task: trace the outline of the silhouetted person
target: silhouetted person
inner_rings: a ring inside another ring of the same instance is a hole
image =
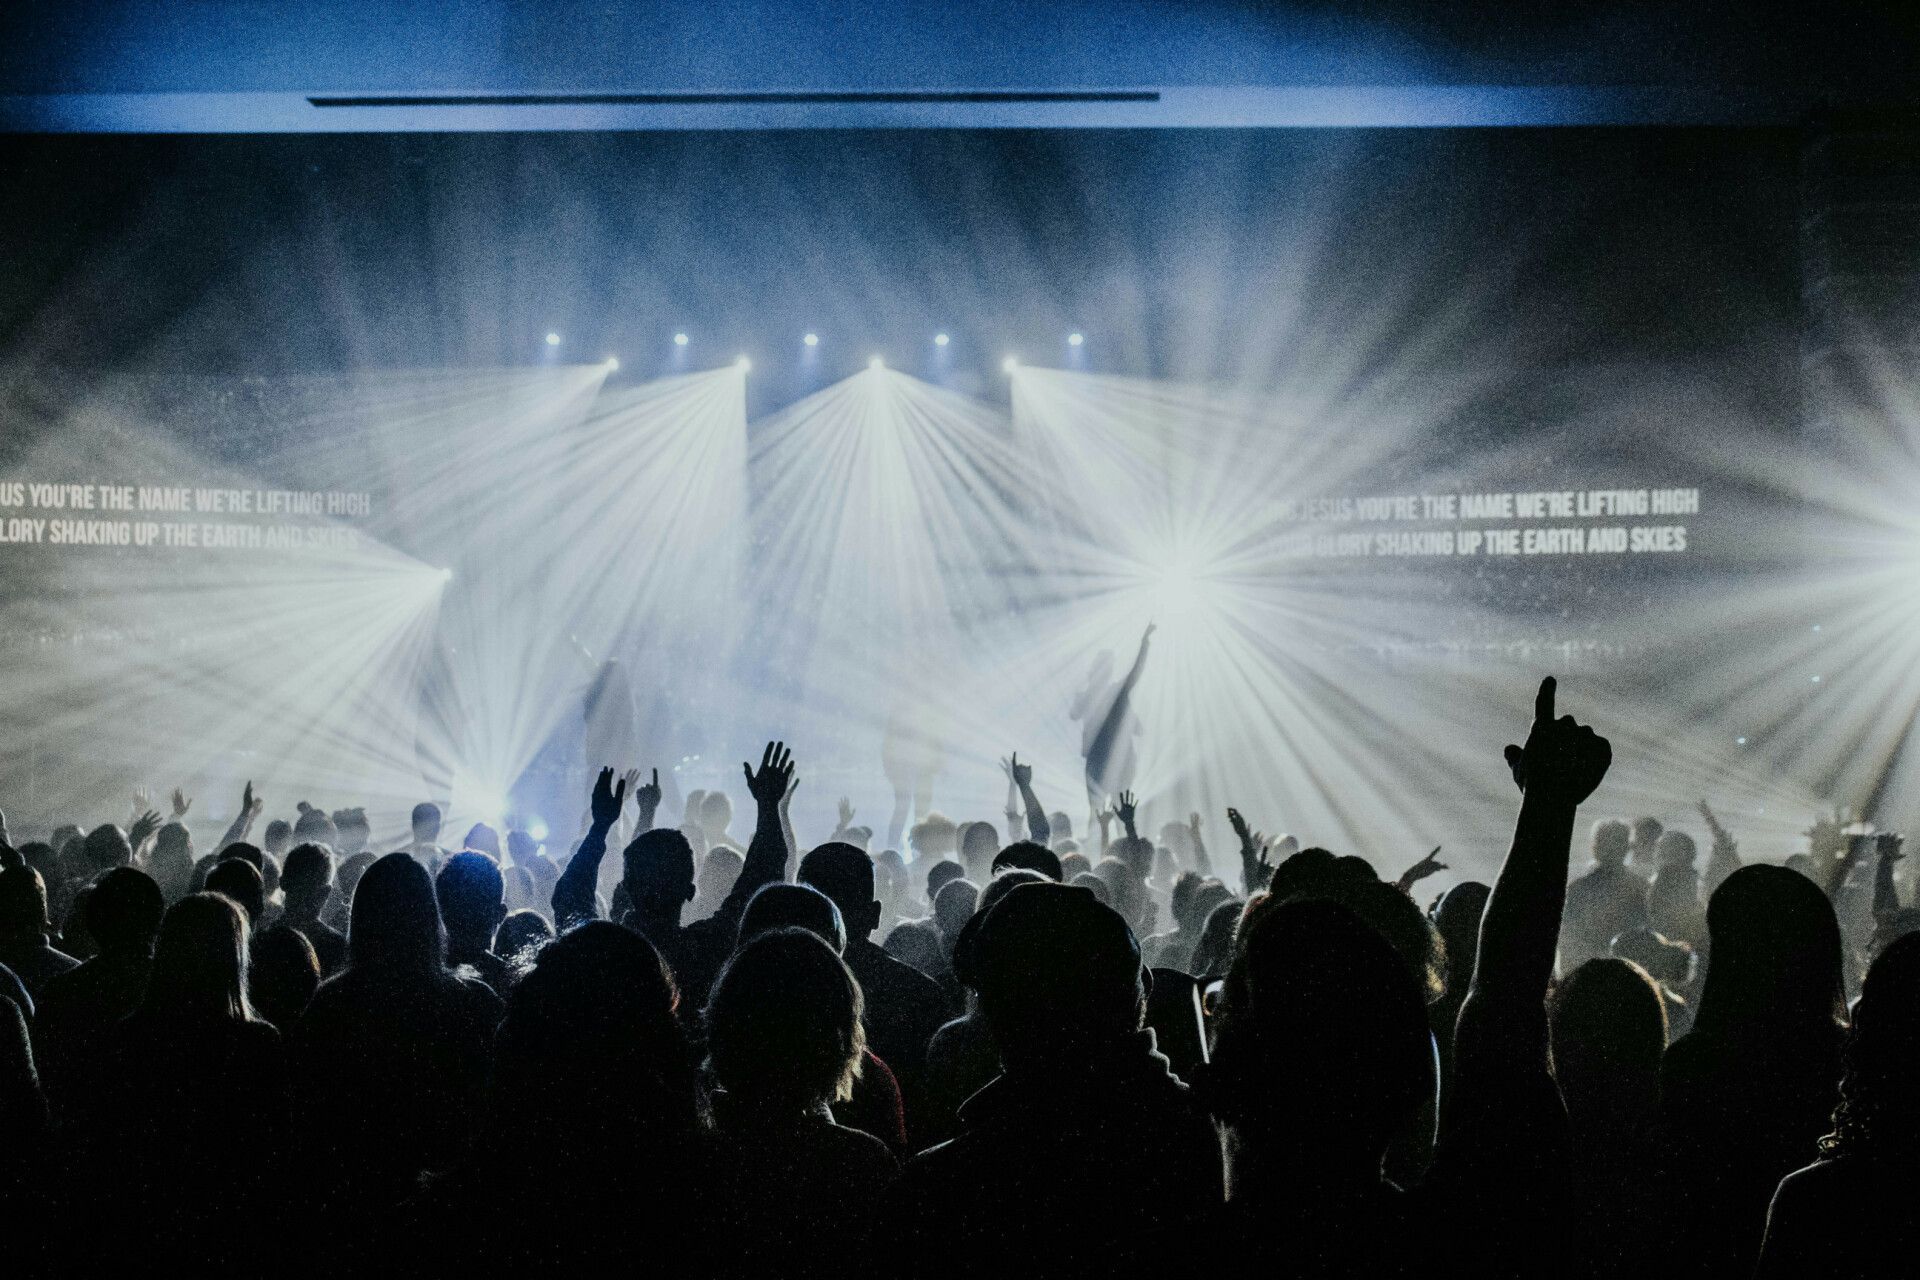
[[[1057,883],[1063,881],[1062,860],[1058,854],[1045,846],[1030,840],[1022,840],[1010,844],[991,856],[989,876],[1011,869],[1021,869],[1033,871]],[[984,827],[987,838],[991,839],[993,834],[990,824],[981,823],[974,826],[974,831]]]
[[[1691,837],[1682,832],[1670,830],[1662,835],[1657,847],[1659,863],[1647,894],[1647,923],[1662,934],[1697,944],[1704,939],[1704,925],[1700,897],[1700,877],[1697,865],[1697,847]]]
[[[251,931],[264,931],[268,926],[265,888],[260,874],[250,862],[237,858],[224,858],[210,871],[206,879],[205,891],[223,894],[243,909]]]
[[[620,925],[586,922],[551,942],[516,987],[499,1032],[483,1133],[471,1158],[429,1196],[420,1222],[403,1237],[426,1254],[420,1264],[431,1272],[612,1274],[633,1269],[637,1259],[661,1259],[674,1274],[710,1274],[712,1194],[693,1057],[676,1012],[678,996],[659,954],[645,937]]]
[[[1820,1140],[1820,1160],[1784,1179],[1774,1195],[1756,1274],[1759,1280],[1856,1280],[1912,1276],[1920,1266],[1920,1208],[1914,1193],[1920,1182],[1920,936],[1907,935],[1887,947],[1869,969],[1843,1049],[1843,1072],[1831,1131]]]
[[[495,931],[506,915],[504,880],[495,861],[482,852],[468,850],[446,859],[435,879],[436,896],[448,939],[447,963],[450,967],[469,966],[496,994],[504,996],[512,983],[507,963],[491,951]]]
[[[1213,909],[1209,914],[1190,958],[1188,968],[1195,977],[1204,979],[1224,975],[1231,958],[1235,932],[1245,905],[1237,899],[1231,898]]]
[[[308,1006],[324,976],[317,955],[305,934],[284,925],[277,925],[253,936],[250,945],[250,995],[256,1014],[284,1032],[290,1029]]]
[[[5,1205],[6,1236],[4,1246],[9,1265],[25,1275],[51,1271],[52,1250],[58,1235],[53,1219],[59,1203],[55,1144],[49,1108],[42,1089],[25,1011],[12,995],[0,990],[0,1203]]]
[[[53,1104],[62,1110],[77,1094],[98,1087],[98,1059],[113,1029],[140,1005],[147,988],[154,944],[166,908],[160,888],[149,876],[128,866],[111,870],[96,883],[87,900],[88,927],[100,949],[93,959],[48,981],[40,993],[36,1036],[42,1072]]]
[[[882,907],[875,896],[874,868],[868,855],[852,845],[829,842],[810,851],[800,862],[798,880],[822,892],[838,909],[848,936],[843,959],[858,981],[864,996],[865,1035],[870,1048],[893,1070],[903,1096],[909,1140],[918,1142],[917,1113],[923,1102],[927,1045],[949,1014],[948,997],[932,978],[871,942],[871,934],[878,926]]]
[[[323,844],[303,843],[289,850],[282,872],[281,883],[284,905],[279,925],[299,931],[310,944],[319,962],[323,979],[339,972],[345,966],[347,946],[345,936],[321,919],[334,894],[334,862],[332,854]]]
[[[539,911],[527,909],[509,913],[501,922],[495,932],[492,949],[506,964],[509,970],[509,986],[514,985],[537,961],[539,953],[556,937],[553,928]]]
[[[1644,971],[1627,961],[1608,958],[1585,961],[1557,986],[1552,1000],[1551,1029],[1556,1079],[1567,1107],[1572,1137],[1573,1242],[1567,1257],[1578,1274],[1604,1278],[1659,1270],[1656,1170],[1658,1166],[1657,1125],[1661,1063],[1667,1044],[1666,1011],[1656,984]]]
[[[756,825],[740,875],[718,912],[708,919],[682,924],[682,912],[695,893],[694,853],[684,834],[677,830],[651,827],[662,794],[656,780],[637,789],[640,831],[623,851],[621,885],[631,906],[622,922],[647,936],[665,960],[683,999],[696,1009],[702,1006],[715,974],[735,945],[740,914],[757,889],[784,877],[787,851],[781,820],[781,805],[794,779],[791,753],[778,742],[768,744],[758,773],[743,762],[748,788],[757,805]],[[554,917],[561,930],[599,914],[594,891],[609,832],[623,813],[626,781],[615,784],[611,769],[602,769],[591,799],[591,827],[554,889]]]
[[[897,1174],[896,1162],[882,1141],[834,1122],[832,1105],[850,1100],[864,1054],[860,986],[829,945],[809,929],[782,928],[747,939],[723,969],[714,987],[707,1011],[709,1064],[719,1090],[713,1103],[720,1144],[717,1236],[732,1275],[838,1276],[872,1227],[879,1194]]]
[[[432,875],[448,855],[448,851],[439,845],[443,822],[443,816],[439,806],[431,802],[421,802],[413,807],[410,817],[410,841],[398,851],[410,854]]]
[[[1666,1265],[1675,1276],[1745,1276],[1754,1265],[1772,1192],[1784,1176],[1807,1161],[1836,1104],[1844,1020],[1840,935],[1832,907],[1821,888],[1785,868],[1756,864],[1735,871],[1712,897],[1706,912],[1711,954],[1692,1031],[1669,1048],[1663,1068],[1662,1123],[1678,1237]]]
[[[292,1033],[296,1089],[308,1124],[303,1149],[311,1159],[315,1195],[345,1211],[333,1239],[347,1250],[365,1242],[353,1229],[360,1213],[399,1202],[423,1171],[448,1169],[465,1155],[478,1119],[493,1033],[503,1005],[483,983],[461,978],[445,967],[445,938],[431,882],[423,866],[406,852],[378,859],[360,880],[353,898],[348,967],[322,985]]]
[[[1584,961],[1608,956],[1610,941],[1619,933],[1647,925],[1647,882],[1625,865],[1631,848],[1631,832],[1625,823],[1607,819],[1595,824],[1589,841],[1594,863],[1589,870],[1568,887],[1562,943],[1562,965],[1570,970]]]
[[[160,887],[166,902],[173,903],[191,891],[194,864],[196,860],[192,839],[186,827],[178,821],[163,825],[156,834],[151,851],[147,859],[146,871]]]
[[[1085,781],[1090,814],[1097,814],[1108,796],[1131,789],[1137,764],[1137,748],[1134,741],[1142,727],[1132,708],[1132,695],[1142,675],[1154,629],[1150,624],[1143,633],[1133,665],[1124,677],[1111,685],[1113,658],[1111,652],[1102,652],[1069,710],[1071,717],[1081,723]]]
[[[1444,1079],[1451,1063],[1453,1037],[1459,1010],[1470,988],[1477,964],[1479,933],[1486,904],[1491,892],[1489,886],[1476,881],[1465,881],[1446,891],[1434,910],[1433,923],[1443,942],[1447,963],[1446,991],[1429,1005],[1429,1023],[1434,1032]]]
[[[1221,1198],[1219,1150],[1213,1127],[1166,1065],[1143,1026],[1147,980],[1136,941],[1124,920],[1085,891],[1064,885],[1018,885],[971,926],[959,952],[960,975],[976,996],[1003,1061],[1003,1074],[961,1108],[959,1135],[912,1160],[886,1201],[876,1258],[893,1274],[1060,1276],[1111,1271],[1117,1250],[1197,1217]]]
[[[0,962],[10,969],[31,994],[37,995],[51,979],[80,966],[77,959],[51,946],[46,887],[38,870],[23,864],[0,872]]]
[[[114,1230],[87,1233],[82,1245],[96,1247],[95,1263],[156,1268],[250,1269],[268,1244],[280,1174],[288,1096],[284,1056],[278,1032],[253,1014],[248,995],[247,923],[240,909],[222,894],[193,894],[168,909],[156,941],[147,990],[138,1010],[117,1027],[98,1091],[85,1102],[78,1146],[89,1195],[115,1208]]]

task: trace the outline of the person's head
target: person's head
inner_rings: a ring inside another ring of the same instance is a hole
[[[1834,1130],[1820,1140],[1822,1152],[1830,1156],[1886,1153],[1905,1156],[1920,1148],[1920,1092],[1914,1085],[1920,1077],[1920,935],[1909,934],[1891,943],[1872,963],[1854,1010],[1844,1049],[1839,1104],[1834,1114]]]
[[[508,913],[496,930],[492,946],[493,952],[517,972],[523,974],[533,967],[541,950],[554,939],[554,930],[543,915],[531,908]]]
[[[1049,839],[1053,841],[1070,840],[1073,836],[1073,828],[1070,816],[1063,810],[1056,810],[1047,815],[1049,830]]]
[[[334,862],[332,853],[326,846],[310,842],[297,845],[288,851],[281,874],[281,885],[288,917],[298,920],[309,920],[317,916],[327,905],[332,893],[334,880]]]
[[[150,953],[165,910],[165,901],[159,885],[149,876],[131,867],[120,867],[108,872],[96,882],[87,898],[85,920],[88,930],[104,955],[143,957]]]
[[[1188,966],[1196,976],[1203,978],[1225,973],[1232,957],[1236,932],[1244,906],[1239,900],[1229,897],[1209,913],[1202,927]]]
[[[1092,872],[1092,863],[1084,853],[1071,853],[1060,856],[1061,883],[1071,883],[1076,877]]]
[[[1682,831],[1668,829],[1660,838],[1656,846],[1656,860],[1661,868],[1672,867],[1689,868],[1694,865],[1697,857],[1697,849],[1694,840]]]
[[[1389,1145],[1412,1126],[1421,1105],[1434,1097],[1433,1051],[1421,988],[1389,943],[1343,905],[1321,899],[1266,900],[1248,909],[1222,996],[1210,1084],[1212,1106],[1234,1137],[1235,1158],[1272,1167],[1294,1158],[1309,1159],[1327,1171],[1373,1182]]]
[[[729,798],[725,792],[716,790],[706,793],[702,798],[699,812],[701,824],[711,839],[716,841],[727,833],[733,816],[733,809]]]
[[[918,861],[941,860],[951,857],[956,851],[957,830],[952,820],[938,813],[930,813],[920,822],[915,824],[909,831],[909,841]]]
[[[802,858],[798,870],[798,880],[824,894],[838,908],[850,944],[866,941],[880,924],[882,908],[875,895],[875,876],[873,862],[867,854],[856,847],[840,842],[828,842],[813,849]]]
[[[679,997],[657,950],[640,933],[604,920],[577,926],[544,947],[530,971],[516,984],[496,1042],[493,1125],[510,1147],[518,1138],[570,1152],[617,1153],[631,1157],[634,1138],[643,1135],[692,1136],[699,1126],[699,1103],[690,1052],[675,1011]]]
[[[1105,884],[1107,891],[1105,900],[1127,920],[1131,928],[1143,933],[1152,932],[1154,905],[1144,880],[1134,872],[1127,863],[1116,857],[1106,857],[1095,865],[1093,874]]]
[[[371,826],[364,809],[356,807],[335,811],[332,816],[337,838],[331,847],[342,857],[349,857],[365,849],[371,837]]]
[[[1023,884],[1036,883],[1056,883],[1038,872],[1020,868],[1003,871],[995,875],[980,892],[973,914],[977,915],[988,911],[1013,889]]]
[[[253,1019],[248,987],[247,922],[240,907],[224,894],[211,892],[191,894],[167,909],[157,936],[143,1010],[176,1021],[186,1018],[249,1021]]]
[[[1450,889],[1442,896],[1433,914],[1433,923],[1442,941],[1447,962],[1449,990],[1463,998],[1476,968],[1480,926],[1491,890],[1485,883],[1464,880]]]
[[[1400,955],[1428,1000],[1437,999],[1445,992],[1447,977],[1446,951],[1438,931],[1407,894],[1380,881],[1359,859],[1335,858],[1328,874],[1313,887],[1285,894],[1276,886],[1270,896],[1280,901],[1310,898],[1331,900],[1347,908],[1384,940]]]
[[[1110,859],[1120,861],[1135,879],[1144,884],[1153,873],[1155,850],[1153,842],[1145,837],[1130,837],[1122,836],[1114,841],[1111,846]]]
[[[338,830],[330,816],[319,808],[308,808],[300,814],[293,827],[293,841],[324,844],[331,847],[339,840]],[[276,850],[277,854],[286,850]]]
[[[229,858],[236,858],[247,862],[264,876],[268,857],[262,848],[247,842],[235,842],[219,850],[212,865]]]
[[[441,918],[450,940],[458,944],[485,947],[506,913],[504,880],[495,861],[483,853],[468,850],[449,857],[436,876],[434,887]]]
[[[695,894],[695,855],[684,834],[677,829],[656,828],[637,835],[623,851],[623,884],[635,909],[645,918],[678,920],[680,912]]]
[[[513,865],[524,868],[532,866],[540,855],[541,843],[527,831],[515,829],[508,832],[506,845],[510,859]]]
[[[443,816],[439,806],[431,802],[422,802],[414,806],[410,815],[410,828],[414,842],[420,844],[436,844],[440,838]]]
[[[96,827],[86,835],[83,847],[83,855],[90,875],[116,867],[131,864],[133,851],[127,836],[118,826],[109,823]]]
[[[983,822],[966,823],[960,830],[959,839],[960,859],[970,874],[985,874],[995,863],[1000,851],[998,834],[991,823]]]
[[[829,944],[837,955],[844,951],[846,943],[845,928],[838,908],[824,893],[806,884],[785,882],[766,884],[754,894],[741,915],[736,946],[744,945],[758,935],[784,928],[800,928],[816,934]]]
[[[159,886],[168,901],[175,901],[189,892],[195,858],[195,851],[190,834],[184,825],[176,821],[165,824],[157,832],[147,860],[147,870]]]
[[[370,851],[363,851],[341,861],[337,866],[335,888],[338,901],[349,909],[358,884],[365,872],[379,856]]]
[[[1137,940],[1124,919],[1085,890],[1054,884],[1022,884],[1009,891],[985,914],[976,917],[962,935],[955,953],[955,974],[978,997],[980,1009],[1009,1073],[1040,1073],[1082,1065],[1127,1039],[1142,1027],[1150,978],[1142,965]]]
[[[734,953],[716,980],[707,1010],[709,1059],[716,1079],[732,1099],[780,1112],[813,1112],[850,1096],[866,1044],[862,1030],[863,994],[844,962],[820,936],[803,928],[781,928],[750,938]]]
[[[1594,863],[1608,867],[1619,867],[1626,862],[1632,843],[1632,832],[1626,823],[1617,819],[1602,819],[1593,825],[1590,837],[1590,847]]]
[[[445,936],[433,885],[425,869],[407,853],[393,853],[376,859],[359,879],[352,896],[348,938],[350,966],[356,969],[385,968],[436,974],[444,969]]]
[[[1072,887],[1081,888],[1093,894],[1098,901],[1106,905],[1112,905],[1112,894],[1105,879],[1090,870],[1076,875],[1068,882]]]
[[[251,863],[237,858],[225,858],[216,864],[207,877],[205,887],[207,892],[222,894],[242,909],[249,927],[262,921],[265,907],[265,887],[260,874]]]
[[[1162,825],[1159,832],[1159,845],[1166,850],[1180,863],[1192,862],[1194,851],[1191,828],[1182,822],[1167,822]]]
[[[1675,988],[1683,986],[1692,978],[1694,955],[1692,948],[1686,943],[1672,941],[1654,929],[1644,927],[1621,932],[1610,940],[1609,950],[1614,957],[1633,963],[1657,982]]]
[[[287,852],[294,840],[294,831],[292,825],[281,819],[276,819],[269,822],[263,834],[262,843],[265,852],[277,857]]]
[[[716,910],[723,903],[743,869],[744,860],[738,852],[726,846],[718,846],[708,850],[700,860],[696,881],[696,901],[707,904]]]
[[[933,864],[926,872],[925,883],[926,898],[930,903],[945,884],[952,880],[964,878],[967,869],[958,860],[944,859]]]
[[[497,863],[501,857],[501,844],[498,830],[484,822],[473,824],[464,838],[462,847],[463,851],[473,851],[488,855]]]
[[[310,942],[299,930],[284,926],[267,930],[254,938],[249,949],[250,980],[249,987],[251,1001],[257,1014],[284,1031],[304,1012],[321,980],[321,965]]]
[[[1834,910],[1822,889],[1797,873],[1766,864],[1752,864],[1734,871],[1712,895],[1707,912],[1710,956],[1694,1026],[1697,1030],[1742,1036],[1803,1034],[1814,1025],[1836,1023],[1844,1014],[1841,939]]]
[[[1662,822],[1654,817],[1641,817],[1634,820],[1631,830],[1631,850],[1637,858],[1651,859],[1664,829]]]
[[[1556,985],[1550,1004],[1550,1033],[1555,1075],[1570,1107],[1624,1113],[1623,1119],[1648,1120],[1657,1102],[1659,1071],[1669,1036],[1665,1003],[1652,978],[1638,966],[1626,960],[1608,958],[1587,960]]]
[[[905,921],[895,926],[887,935],[884,942],[884,950],[891,956],[919,970],[924,974],[937,977],[949,971],[949,965],[937,930],[929,921]]]
[[[1031,870],[1055,882],[1063,882],[1062,858],[1052,850],[1034,841],[1017,841],[999,852],[991,861],[991,872],[996,874],[1009,869]]]
[[[950,881],[942,887],[932,903],[932,918],[950,957],[959,934],[976,910],[980,894],[979,887],[964,878]]]

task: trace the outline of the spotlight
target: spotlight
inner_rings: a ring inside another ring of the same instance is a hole
[[[605,359],[605,365],[609,372],[617,371],[620,367],[619,361],[617,357],[610,355]]]
[[[688,345],[689,340],[688,335],[684,332],[675,332],[673,339],[674,345],[683,347]]]
[[[1009,355],[1003,361],[1001,367],[1003,372],[1010,375],[1016,372],[1020,365],[1017,356]]]
[[[885,364],[883,358],[878,355],[873,355],[868,362],[868,368],[871,370],[879,370],[884,368]]]
[[[450,582],[455,574],[451,567],[442,567],[438,572],[438,576],[442,582]]]
[[[535,816],[530,821],[526,829],[527,834],[537,842],[545,840],[549,834],[549,826],[543,818]]]
[[[742,354],[735,361],[735,367],[743,373],[747,372],[751,370],[751,361],[746,355]]]
[[[804,344],[809,347],[816,347],[819,343],[819,338],[816,333],[808,332],[803,339]]]
[[[943,347],[949,345],[950,339],[948,334],[943,332],[935,334],[934,341],[936,346]]]
[[[1077,347],[1081,346],[1084,342],[1084,338],[1082,334],[1078,332],[1074,332],[1069,335],[1067,340],[1070,346]]]
[[[561,336],[556,332],[548,332],[545,337],[546,344],[550,346],[556,346],[560,344],[561,340]]]
[[[1178,617],[1187,613],[1200,603],[1199,590],[1194,567],[1190,561],[1176,560],[1161,568],[1153,591],[1156,617]]]

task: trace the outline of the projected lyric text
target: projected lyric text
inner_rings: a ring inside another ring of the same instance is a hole
[[[1682,554],[1690,550],[1688,519],[1701,513],[1701,491],[1696,487],[1607,488],[1334,496],[1280,502],[1277,520],[1302,526],[1283,534],[1282,555],[1303,558],[1492,557]]]
[[[306,550],[351,550],[360,546],[363,535],[350,523],[373,515],[374,501],[367,492],[296,490],[97,481],[0,479],[0,545],[76,548],[125,547],[214,552],[298,552]]]

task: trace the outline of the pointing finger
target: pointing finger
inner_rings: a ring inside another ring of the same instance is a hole
[[[1547,676],[1542,681],[1536,696],[1535,711],[1535,723],[1550,723],[1554,718],[1557,683],[1555,677]]]

